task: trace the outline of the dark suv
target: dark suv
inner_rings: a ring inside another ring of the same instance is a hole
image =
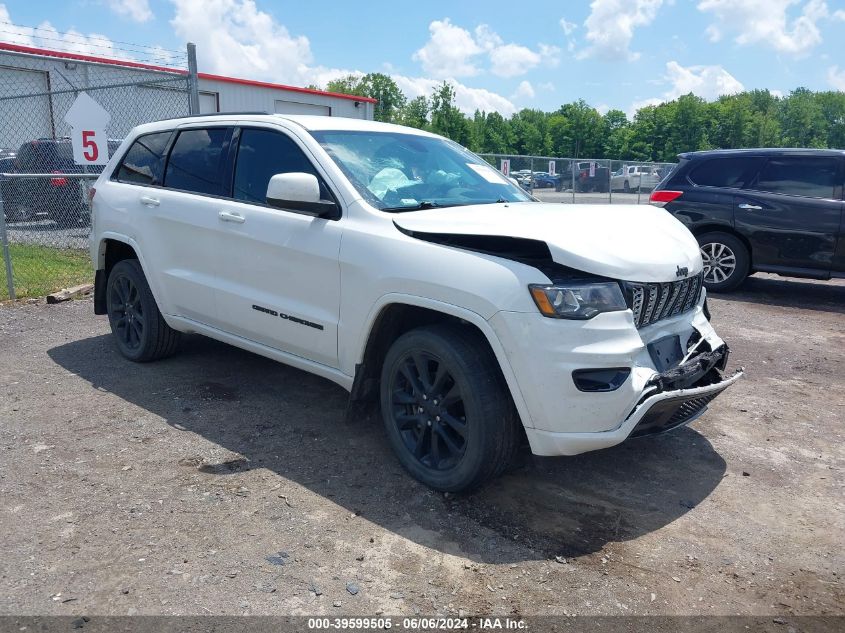
[[[748,275],[758,271],[798,277],[821,279],[845,276],[845,203],[842,198],[845,179],[845,150],[773,149],[708,151],[680,154],[678,166],[662,180],[651,196],[650,203],[663,207],[686,225],[698,239],[704,263],[705,286],[713,292],[734,290]]]
[[[77,178],[66,178],[59,175],[80,173],[84,171],[83,167],[74,163],[71,139],[56,139],[39,139],[26,142],[18,150],[14,160],[4,159],[3,169],[13,173],[58,174],[53,178],[5,179],[2,183],[2,194],[7,220],[34,220],[44,214],[63,228],[88,222],[87,192],[89,184],[94,181]],[[120,146],[120,140],[108,140],[109,156]],[[102,172],[102,166],[89,166],[88,172],[94,174]]]

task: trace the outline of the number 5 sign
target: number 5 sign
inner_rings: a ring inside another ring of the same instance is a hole
[[[106,128],[110,120],[110,114],[92,98],[84,92],[81,92],[65,115],[64,120],[72,127],[71,139],[75,164],[88,165],[105,165],[109,160]]]

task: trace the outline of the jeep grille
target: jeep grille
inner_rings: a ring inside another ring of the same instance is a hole
[[[703,272],[693,277],[675,282],[655,283],[623,282],[628,307],[632,310],[635,324],[639,328],[649,325],[666,318],[691,310],[697,303],[701,293]]]

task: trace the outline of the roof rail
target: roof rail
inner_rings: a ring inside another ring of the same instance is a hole
[[[266,115],[271,114],[266,111],[233,111],[229,112],[222,112],[208,113],[192,114],[166,118],[158,120],[154,122],[169,121],[179,119],[202,117],[242,115]]]

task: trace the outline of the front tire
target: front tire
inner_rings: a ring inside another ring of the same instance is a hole
[[[387,435],[393,449],[405,469],[420,482],[439,491],[458,492],[471,490],[503,472],[515,456],[519,440],[519,420],[496,360],[482,336],[466,326],[437,325],[413,330],[397,338],[387,353],[381,374],[381,408]]]
[[[712,232],[697,236],[704,265],[704,285],[709,292],[728,292],[737,288],[747,278],[750,268],[750,256],[748,250],[742,241],[734,235],[722,232]]]
[[[175,353],[181,334],[168,326],[161,315],[138,260],[128,259],[117,262],[110,272],[106,288],[107,310],[110,326],[120,353],[126,358],[135,362],[146,362],[163,358]]]

